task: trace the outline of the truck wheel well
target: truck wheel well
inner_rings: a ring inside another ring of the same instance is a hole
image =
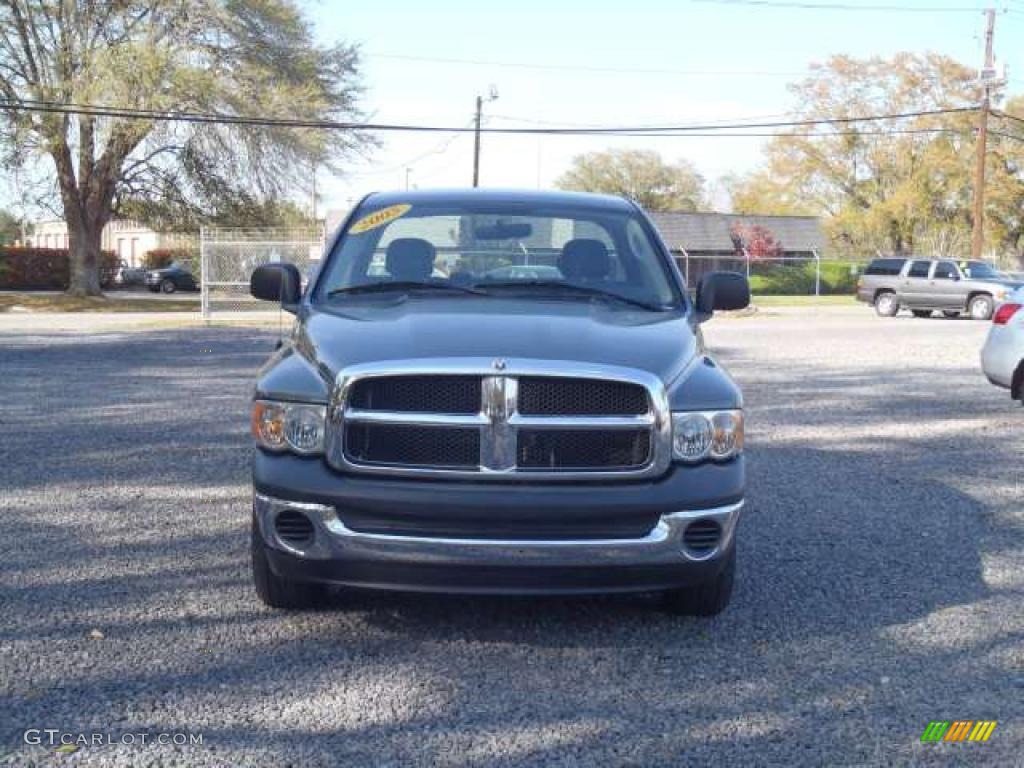
[[[979,296],[984,296],[990,299],[993,298],[991,294],[986,291],[977,290],[970,293],[967,298],[967,302],[968,304],[975,298]]]
[[[882,294],[889,293],[895,295],[895,290],[890,288],[883,287],[876,290],[873,296],[873,301],[877,301],[877,300]]]

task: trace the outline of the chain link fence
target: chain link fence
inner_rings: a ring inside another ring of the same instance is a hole
[[[277,307],[268,302],[253,299],[249,293],[250,276],[257,266],[278,262],[294,263],[302,275],[304,282],[318,265],[324,249],[325,233],[322,225],[312,225],[305,227],[273,229],[203,228],[200,233],[201,313],[206,320],[219,313],[246,311],[276,311]]]
[[[695,291],[703,275],[716,271],[734,271],[748,276],[753,296],[764,295],[816,296],[855,293],[857,279],[870,259],[858,260],[843,260],[823,259],[815,252],[806,255],[777,257],[714,256],[689,254],[677,255],[677,264],[685,278],[688,290]]]

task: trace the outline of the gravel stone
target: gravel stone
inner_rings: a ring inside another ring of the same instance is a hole
[[[749,495],[739,533],[737,588],[731,608],[714,620],[677,618],[658,612],[653,596],[529,599],[354,593],[317,612],[281,614],[259,604],[251,587],[247,547],[250,510],[248,408],[255,372],[271,351],[277,334],[259,329],[203,328],[122,331],[109,322],[68,332],[19,316],[17,332],[0,330],[0,504],[5,529],[0,544],[0,764],[101,766],[592,765],[1019,765],[1024,751],[1024,471],[1024,410],[982,377],[977,358],[988,324],[961,320],[882,319],[858,309],[772,310],[704,325],[708,344],[746,391]],[[203,745],[89,745],[65,756],[21,740],[26,728],[108,734],[202,733]],[[921,744],[924,727],[936,719],[999,720],[988,743]]]

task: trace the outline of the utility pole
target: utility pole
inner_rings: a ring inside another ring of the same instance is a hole
[[[479,187],[479,168],[482,116],[482,109],[485,99],[479,95],[476,98],[474,140],[473,188]],[[496,88],[493,84],[490,88],[487,102],[494,102],[498,97],[498,93]]]
[[[311,217],[314,224],[315,225],[317,218],[317,189],[316,166],[316,161],[314,160],[311,165]]]
[[[479,167],[480,151],[481,129],[482,110],[483,100],[479,94],[476,98],[475,124],[474,141],[473,188],[479,187]]]
[[[995,9],[986,9],[985,60],[980,75],[980,79],[984,90],[983,97],[979,110],[979,120],[976,153],[976,166],[975,171],[972,252],[972,258],[977,260],[982,257],[984,242],[984,204],[988,125],[991,97],[991,89],[996,77],[993,48],[995,17]]]

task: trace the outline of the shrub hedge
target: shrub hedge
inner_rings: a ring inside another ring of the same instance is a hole
[[[21,290],[66,290],[69,284],[70,271],[69,264],[69,251],[65,249],[52,249],[29,247],[16,247],[0,246],[0,289]],[[101,287],[108,288],[112,285],[120,263],[115,253],[111,251],[102,251],[101,256],[100,279]]]
[[[815,265],[813,261],[798,264],[776,265],[753,265],[750,280],[751,292],[756,295],[813,295],[815,288]],[[837,294],[853,294],[856,289],[857,278],[862,266],[856,261],[821,261],[820,278],[820,290],[822,295]]]

